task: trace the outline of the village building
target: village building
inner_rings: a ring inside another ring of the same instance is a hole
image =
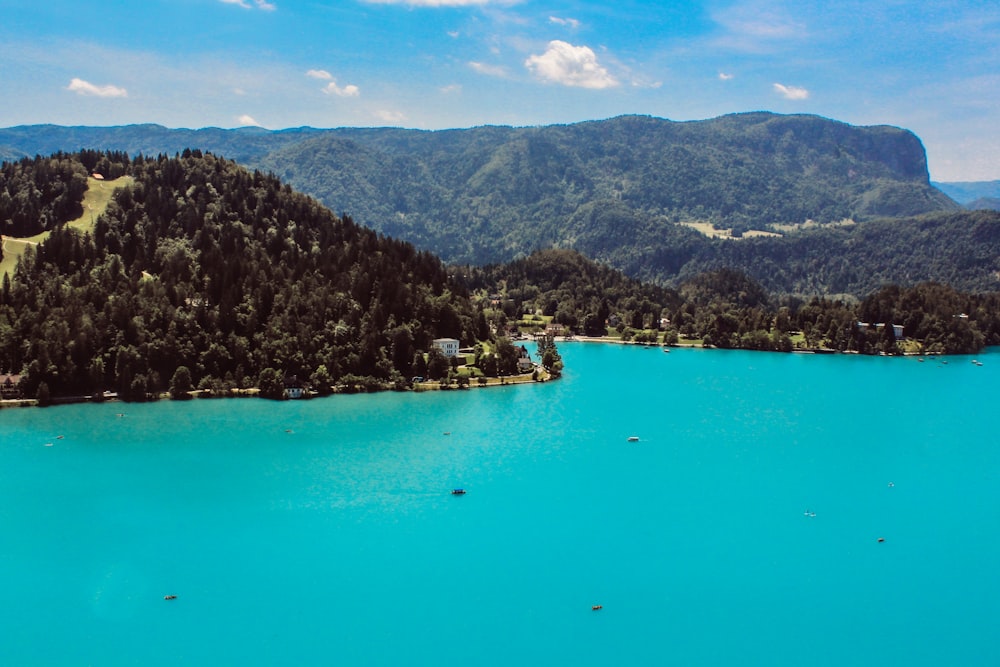
[[[904,325],[900,324],[891,324],[891,325],[895,339],[902,340],[904,337],[903,333]],[[859,321],[855,324],[857,329],[862,332],[866,332],[873,326],[869,323]],[[876,331],[881,332],[886,325],[883,323],[876,323],[874,326]]]
[[[0,375],[0,398],[5,399],[18,399],[22,398],[22,394],[20,385],[21,381],[21,375],[6,374],[8,375]]]
[[[566,333],[566,327],[560,323],[556,323],[552,322],[547,325],[545,330],[545,334],[551,336],[564,336]]]
[[[534,363],[531,359],[530,354],[525,346],[521,345],[518,350],[519,355],[517,363],[518,365],[518,371],[521,373],[526,373],[530,371],[534,368]]]
[[[433,345],[441,351],[444,356],[450,358],[459,356],[460,343],[457,339],[451,338],[439,338],[433,340]]]
[[[297,376],[293,375],[284,377],[284,396],[289,399],[299,399],[303,397],[305,390],[304,384],[298,380]]]

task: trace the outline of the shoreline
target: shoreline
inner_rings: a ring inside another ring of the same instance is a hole
[[[233,389],[217,395],[210,390],[194,390],[188,393],[188,398],[172,399],[169,392],[159,392],[145,401],[126,401],[115,395],[107,395],[101,400],[97,400],[92,396],[67,396],[53,397],[45,406],[40,406],[37,399],[28,398],[6,399],[0,400],[0,410],[7,409],[38,407],[50,407],[88,403],[98,404],[107,403],[151,403],[176,400],[180,402],[204,400],[259,398],[260,388],[253,387],[244,389]],[[561,375],[555,375],[548,371],[543,371],[545,375],[533,380],[531,373],[500,378],[489,378],[486,383],[471,382],[464,386],[457,385],[454,380],[443,387],[439,381],[430,381],[411,384],[405,391],[420,393],[436,391],[459,391],[529,384],[540,384],[559,379]],[[339,395],[378,393],[395,390],[393,386],[387,384],[375,391],[360,389],[353,391],[347,390],[345,385],[338,385],[330,394],[321,394],[313,392],[299,398],[264,399],[278,402],[308,400]]]
[[[697,343],[678,343],[670,344],[630,341],[607,337],[570,336],[559,342],[570,343],[576,342],[595,343],[603,343],[656,348],[668,350],[673,349],[729,349],[756,352],[788,353],[795,354],[840,354],[857,355],[862,353],[855,350],[838,350],[830,348],[794,348],[786,352],[771,350],[758,350],[746,348],[720,348],[716,346]],[[973,353],[911,352],[907,351],[894,355],[888,355],[884,353],[868,356],[929,357],[940,357],[968,355]]]
[[[528,384],[540,384],[559,379],[562,374],[554,374],[537,366],[545,375],[533,380],[530,373],[500,378],[490,378],[483,384],[470,380],[467,385],[461,386],[452,381],[445,386],[438,381],[428,381],[410,384],[407,390],[417,393],[433,391],[458,391]],[[562,338],[561,343],[600,343],[662,349],[666,351],[672,349],[729,349],[695,343],[678,343],[666,345],[659,343],[629,341],[608,337],[568,336]],[[86,403],[127,403],[115,395],[109,395],[100,401],[94,400],[93,396],[77,396],[55,397],[45,406],[39,406],[36,398],[0,399],[0,410],[13,408],[40,407]],[[214,394],[209,390],[193,390],[186,399],[175,399],[180,401],[240,398],[259,398],[259,388],[253,387],[244,389],[234,389],[218,395]],[[357,390],[348,392],[343,384],[324,395],[314,392],[300,398],[266,399],[275,401],[294,400],[309,400],[342,394],[380,393],[384,391],[396,391],[392,385],[385,385],[375,391]],[[842,351],[826,348],[793,348],[788,354],[859,355],[858,351]],[[942,353],[904,352],[898,355],[881,354],[872,356],[896,356],[909,358],[916,357],[920,359],[967,355],[972,353],[964,353],[953,355]],[[154,397],[142,402],[156,402],[171,399],[169,392],[160,392]],[[749,350],[742,348],[731,348],[752,352],[775,352],[772,350]]]

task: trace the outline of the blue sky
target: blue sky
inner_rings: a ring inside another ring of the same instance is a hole
[[[806,0],[693,0],[689,2],[549,0],[103,0],[0,0],[0,127],[25,124],[110,125],[151,122],[171,127],[233,127],[252,124],[274,129],[290,127],[391,126],[436,129],[494,124],[523,126],[575,122],[635,113],[691,121],[748,110],[816,114],[859,125],[889,124],[912,129],[925,142],[932,180],[1000,180],[1000,2],[979,0],[810,2]]]

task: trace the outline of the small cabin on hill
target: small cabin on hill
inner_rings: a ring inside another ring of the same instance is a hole
[[[5,399],[18,399],[22,398],[21,383],[21,375],[5,374],[0,376],[0,398]]]

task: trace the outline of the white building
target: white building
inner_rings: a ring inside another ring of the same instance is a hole
[[[460,344],[458,339],[448,338],[433,339],[433,345],[439,349],[444,355],[446,357],[450,358],[459,356],[459,348]]]

